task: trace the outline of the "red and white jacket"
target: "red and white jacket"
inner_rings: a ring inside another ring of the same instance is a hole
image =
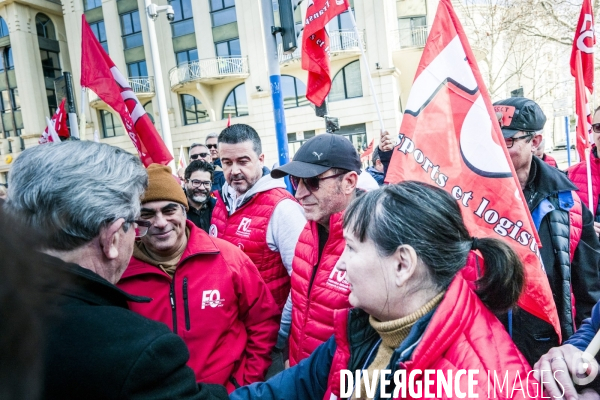
[[[334,332],[334,311],[350,307],[348,299],[350,292],[349,284],[345,278],[346,273],[335,268],[345,246],[342,225],[344,211],[331,215],[329,225],[329,236],[320,258],[318,253],[319,245],[318,227],[316,222],[309,221],[300,235],[293,263],[292,286],[292,321],[289,340],[289,359],[291,367],[306,358],[322,343],[328,340]]]
[[[270,219],[275,209],[280,202],[287,199],[296,201],[292,195],[283,188],[275,188],[254,194],[251,199],[238,208],[230,216],[222,196],[223,192],[216,192],[217,202],[213,210],[209,233],[213,236],[223,239],[237,246],[245,252],[255,264],[281,311],[284,306],[290,291],[290,277],[283,263],[280,253],[270,249],[267,242],[267,232]]]
[[[276,342],[279,325],[280,312],[264,282],[249,258],[235,246],[223,240],[211,237],[188,220],[187,227],[190,231],[188,243],[175,272],[173,279],[159,268],[132,257],[129,265],[117,286],[131,294],[153,298],[150,303],[129,303],[131,310],[153,320],[163,322],[183,339],[190,351],[189,365],[195,372],[197,381],[225,385],[230,393],[236,384],[243,385],[264,380],[264,375],[271,363],[270,354]]]

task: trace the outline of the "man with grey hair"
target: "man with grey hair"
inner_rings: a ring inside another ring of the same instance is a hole
[[[560,171],[532,155],[542,141],[542,132],[547,118],[537,103],[522,97],[513,97],[493,104],[499,120],[506,147],[541,241],[540,254],[556,304],[563,340],[567,340],[585,319],[590,317],[592,309],[600,297],[600,282],[598,278],[600,265],[600,244],[594,230],[592,214],[576,193],[577,187]],[[503,319],[514,341],[532,366],[549,348],[558,346],[558,336],[549,324],[520,309]],[[517,232],[511,225],[504,228]]]
[[[214,169],[211,191],[216,191],[220,190],[225,182],[224,176],[220,161],[218,158],[218,153],[216,159],[217,163],[213,157],[213,150],[208,147],[209,145],[195,143],[191,145],[189,152],[190,154],[190,160],[191,162],[199,160],[202,160],[213,165]]]
[[[205,143],[210,152],[212,158],[212,162],[214,166],[222,166],[221,163],[218,148],[218,137],[219,135],[215,132],[213,132],[208,134],[205,140]]]
[[[9,174],[9,198],[4,208],[32,229],[44,235],[38,262],[64,281],[64,288],[50,287],[43,289],[55,293],[58,300],[50,305],[52,309],[45,338],[46,343],[43,399],[104,399],[111,398],[144,399],[150,398],[227,399],[226,392],[222,387],[196,384],[193,371],[187,365],[189,354],[183,341],[165,326],[128,311],[127,302],[147,302],[151,299],[128,295],[115,286],[128,265],[135,239],[144,235],[148,229],[146,222],[137,220],[140,210],[140,196],[144,193],[148,180],[147,174],[138,158],[122,149],[89,141],[72,141],[33,147],[26,150],[18,157]]]

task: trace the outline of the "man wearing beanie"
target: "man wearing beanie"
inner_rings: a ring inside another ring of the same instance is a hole
[[[167,166],[153,164],[148,167],[149,185],[142,200],[140,219],[151,223],[148,232],[136,244],[128,267],[119,283],[119,287],[128,293],[153,298],[149,303],[130,303],[131,310],[151,319],[162,322],[182,337],[190,351],[189,365],[195,372],[197,381],[225,385],[230,393],[236,386],[262,381],[271,361],[270,354],[276,341],[280,312],[272,296],[251,260],[237,247],[223,240],[211,237],[186,219],[187,198]]]

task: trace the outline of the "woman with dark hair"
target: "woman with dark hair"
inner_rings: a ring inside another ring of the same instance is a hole
[[[391,397],[396,398],[437,398],[462,397],[497,398],[537,398],[537,383],[529,373],[530,367],[494,314],[505,313],[515,305],[524,285],[523,267],[516,253],[506,244],[496,239],[471,237],[463,222],[457,202],[443,190],[423,183],[405,182],[367,193],[354,201],[346,211],[344,219],[345,248],[337,267],[351,285],[350,303],[356,308],[349,311],[339,311],[335,317],[336,333],[307,359],[267,381],[240,388],[231,394],[230,399],[358,399]],[[450,389],[437,385],[441,379],[452,381]],[[473,381],[466,377],[473,373]],[[506,375],[508,384],[503,384]]]

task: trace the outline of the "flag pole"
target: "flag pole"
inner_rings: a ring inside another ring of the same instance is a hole
[[[349,6],[348,11],[353,27],[355,35],[356,35],[364,65],[366,69],[368,79],[370,86],[371,93],[373,97],[380,125],[380,131],[382,132],[385,130],[382,117],[377,99],[375,92],[371,74],[367,59],[365,53],[363,44],[361,39],[359,33],[354,15],[351,6]]]
[[[83,86],[81,89],[81,98],[80,127],[79,131],[80,133],[80,139],[85,139],[85,132],[86,122],[85,111],[86,113],[85,106],[85,100],[87,93],[86,94],[86,90]]]
[[[588,126],[588,121],[584,112],[585,112],[584,108],[587,104],[586,99],[585,86],[583,83],[583,68],[581,54],[581,50],[576,50],[576,66],[577,70],[576,85],[576,93],[580,106],[578,111],[578,129],[582,129],[578,132],[583,132],[586,146],[584,152],[586,165],[588,196],[588,203],[591,208],[592,206],[592,188],[591,171],[590,152]],[[577,134],[576,142],[578,143],[581,138]]]

